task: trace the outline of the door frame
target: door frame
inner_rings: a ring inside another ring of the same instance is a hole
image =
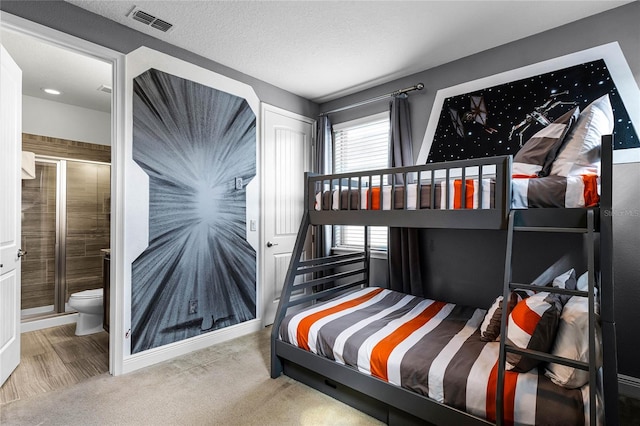
[[[259,222],[259,268],[260,280],[259,307],[258,317],[265,323],[265,319],[263,310],[267,295],[265,293],[265,269],[266,251],[264,248],[266,243],[265,226],[266,223],[265,218],[267,214],[266,208],[265,191],[266,174],[269,170],[265,166],[265,156],[264,154],[267,129],[265,125],[266,121],[265,114],[269,112],[281,115],[311,124],[312,129],[309,150],[309,155],[307,159],[309,167],[313,168],[315,153],[315,149],[317,126],[317,120],[306,116],[283,109],[261,101],[260,116],[261,114],[260,141],[260,152],[261,186],[260,190],[261,196],[260,207],[262,212]]]
[[[0,11],[0,27],[35,38],[46,43],[112,64],[111,144],[111,251],[110,274],[112,283],[110,287],[110,302],[109,365],[109,372],[113,375],[123,374],[124,345],[123,312],[125,296],[123,290],[124,264],[123,256],[124,236],[123,220],[124,216],[124,174],[120,165],[124,164],[124,122],[125,98],[124,94],[125,78],[125,57],[122,53],[5,12]]]

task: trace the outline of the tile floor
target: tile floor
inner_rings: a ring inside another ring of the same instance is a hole
[[[108,335],[105,331],[87,336],[75,336],[75,323],[21,334],[21,363],[7,381],[0,389],[0,405],[14,401],[31,397],[38,394],[58,389],[63,389],[86,379],[108,371]]]

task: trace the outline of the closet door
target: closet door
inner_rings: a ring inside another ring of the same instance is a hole
[[[290,261],[304,208],[304,172],[310,170],[310,155],[315,126],[315,120],[263,104],[263,133],[264,216],[262,256],[264,262],[263,289],[263,308],[262,313],[264,325],[272,324],[274,319],[288,266]]]

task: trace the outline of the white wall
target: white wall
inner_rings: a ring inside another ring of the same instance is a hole
[[[109,113],[75,106],[28,96],[23,96],[23,132],[33,134],[71,140],[104,145],[111,145],[111,119]]]

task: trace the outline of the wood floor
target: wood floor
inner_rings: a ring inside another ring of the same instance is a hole
[[[75,323],[21,334],[21,363],[6,382],[0,389],[0,405],[21,399],[25,399],[38,394],[68,387],[91,377],[104,373],[108,371],[108,352],[109,340],[106,331],[86,336],[75,336]]]

